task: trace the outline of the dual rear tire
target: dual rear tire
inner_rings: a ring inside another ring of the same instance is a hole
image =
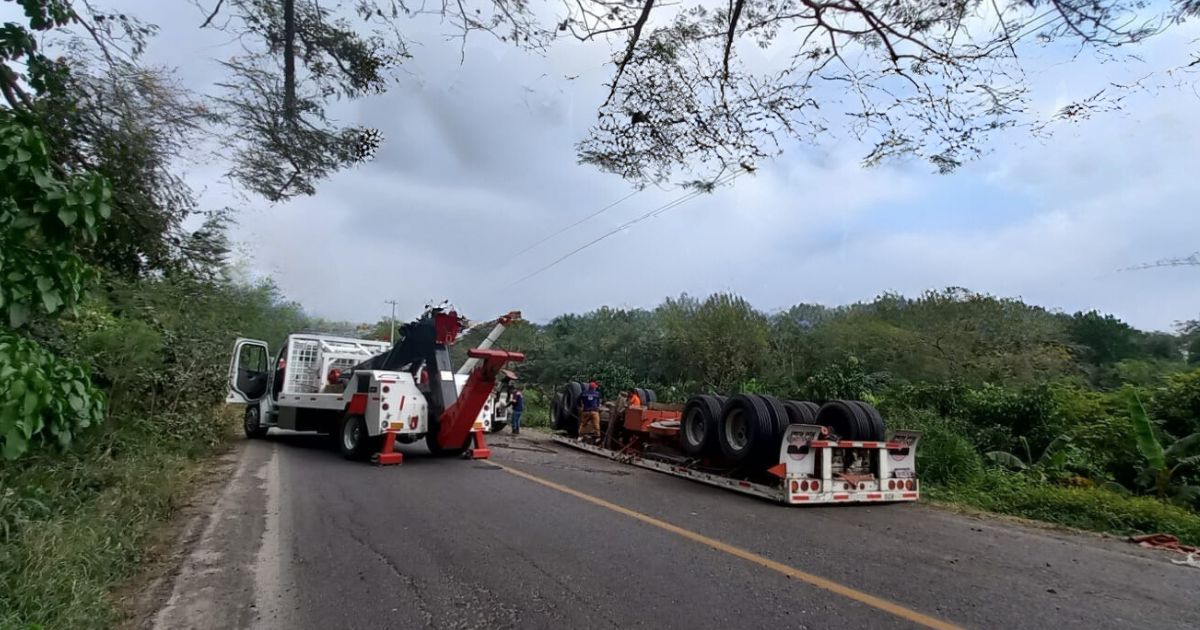
[[[693,396],[684,406],[680,424],[679,442],[682,451],[692,457],[716,457],[725,463],[752,470],[763,469],[777,464],[782,437],[790,424],[826,425],[834,435],[846,440],[883,441],[884,437],[884,424],[879,412],[869,404],[859,401],[832,401],[820,407],[813,402],[782,400],[770,395],[743,394],[728,398],[706,395]]]

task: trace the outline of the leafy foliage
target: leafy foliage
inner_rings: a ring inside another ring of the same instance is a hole
[[[0,451],[5,459],[14,459],[22,455],[38,442],[52,442],[68,447],[79,432],[102,421],[105,409],[105,395],[92,386],[87,368],[77,363],[57,357],[34,342],[0,329]]]
[[[53,316],[78,301],[90,273],[76,249],[78,245],[95,241],[99,224],[109,216],[111,193],[105,181],[97,176],[61,177],[52,164],[43,136],[39,130],[17,122],[8,113],[0,112],[0,318],[13,328],[24,326],[35,310]]]

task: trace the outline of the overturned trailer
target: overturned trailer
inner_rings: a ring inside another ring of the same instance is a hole
[[[694,396],[683,405],[656,404],[628,405],[623,397],[607,405],[602,416],[604,430],[598,438],[582,438],[572,435],[573,389],[570,385],[555,399],[554,422],[561,431],[553,440],[612,460],[791,505],[906,502],[919,500],[920,489],[915,466],[919,432],[896,429],[887,435],[882,417],[874,407],[862,401],[835,400],[820,406],[806,401],[785,401],[769,395],[744,394],[727,398],[708,395]]]

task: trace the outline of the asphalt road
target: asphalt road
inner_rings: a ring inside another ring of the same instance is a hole
[[[1200,628],[1200,570],[1169,564],[1169,554],[1142,550],[1123,542],[963,516],[920,505],[811,507],[791,508],[616,463],[539,439],[492,439],[492,461],[435,460],[414,446],[402,467],[380,468],[344,461],[314,436],[284,434],[240,446],[236,467],[187,547],[182,569],[163,586],[159,613],[143,625],[158,628],[884,628],[957,626],[973,628]]]

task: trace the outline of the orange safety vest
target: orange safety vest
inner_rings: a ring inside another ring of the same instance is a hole
[[[629,402],[630,406],[641,406],[641,400],[637,393],[633,393],[630,397]]]

